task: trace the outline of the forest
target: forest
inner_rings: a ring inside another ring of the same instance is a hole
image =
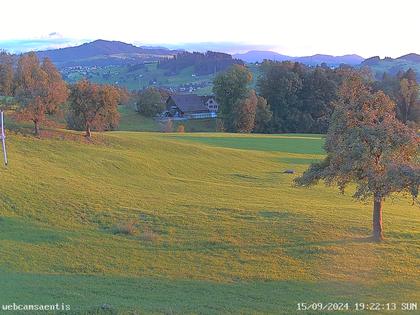
[[[238,64],[242,65],[245,63],[241,60],[232,58],[230,54],[209,51],[205,53],[195,52],[184,52],[177,55],[172,58],[164,60],[159,61],[158,68],[165,69],[167,75],[175,75],[179,73],[182,69],[193,66],[196,75],[206,75],[216,73],[225,70],[234,64]]]
[[[415,72],[411,69],[399,72],[394,76],[386,74],[380,80],[376,80],[368,68],[354,68],[343,65],[334,69],[330,68],[325,65],[310,67],[300,63],[286,62],[265,61],[261,66],[261,75],[257,78],[255,88],[251,87],[252,73],[244,66],[234,66],[229,71],[220,74],[215,78],[213,90],[221,105],[222,111],[221,116],[225,129],[232,132],[293,133],[325,133],[328,129],[329,124],[338,96],[338,92],[343,81],[351,75],[358,75],[372,91],[382,91],[388,95],[395,104],[395,114],[400,121],[413,127],[418,127],[420,115],[419,88]]]

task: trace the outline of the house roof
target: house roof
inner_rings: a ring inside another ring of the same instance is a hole
[[[179,109],[183,112],[191,112],[204,111],[208,111],[208,109],[204,102],[203,98],[197,95],[193,94],[187,94],[183,95],[174,95],[170,96],[170,97]]]

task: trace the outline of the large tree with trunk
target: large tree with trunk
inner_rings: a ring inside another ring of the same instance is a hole
[[[86,134],[86,137],[91,138],[91,130],[105,130],[115,128],[118,124],[120,116],[118,112],[118,107],[121,97],[120,91],[115,87],[108,85],[104,85],[94,84],[86,80],[83,80],[71,86],[70,90],[71,90],[69,99],[70,113],[68,120],[68,124],[70,128],[80,130],[85,130]]]
[[[32,52],[27,54],[22,55],[19,59],[16,71],[16,90],[15,94],[18,100],[22,105],[22,109],[20,113],[20,119],[27,120],[34,122],[34,133],[38,136],[40,125],[47,120],[47,116],[53,114],[58,110],[60,105],[64,103],[67,99],[68,95],[67,85],[62,79],[60,74],[56,68],[48,58],[44,59],[41,64],[35,53]]]
[[[351,76],[343,82],[339,92],[339,98],[334,104],[334,111],[326,138],[325,150],[328,156],[321,162],[312,164],[304,174],[295,180],[298,185],[305,186],[315,184],[320,180],[324,180],[327,185],[337,185],[342,193],[348,184],[352,183],[356,184],[355,198],[360,199],[373,198],[373,239],[378,241],[383,239],[382,212],[383,202],[385,198],[394,193],[403,192],[410,194],[415,200],[418,195],[418,189],[420,181],[420,167],[418,161],[419,138],[415,132],[397,119],[395,113],[395,103],[381,91],[372,92],[359,76]]]

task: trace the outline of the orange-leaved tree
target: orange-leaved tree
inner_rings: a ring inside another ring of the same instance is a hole
[[[49,59],[45,58],[41,64],[35,53],[31,52],[23,55],[19,58],[16,71],[16,89],[15,94],[22,107],[20,114],[20,119],[27,120],[34,122],[34,133],[38,136],[40,125],[47,120],[47,116],[56,113],[60,105],[67,101],[68,93],[68,89],[59,72]]]
[[[109,85],[104,85],[94,84],[86,80],[82,80],[71,86],[70,91],[69,103],[70,109],[70,115],[68,122],[70,128],[80,130],[85,130],[86,134],[86,137],[91,138],[91,130],[104,130],[113,129],[117,127],[120,117],[118,110],[118,106],[121,96],[119,89]]]

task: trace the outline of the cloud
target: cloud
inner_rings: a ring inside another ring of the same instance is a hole
[[[28,39],[2,40],[0,40],[0,49],[5,50],[12,53],[21,53],[30,51],[34,50],[35,51],[61,48],[78,45],[90,40],[78,40],[69,38],[65,38],[60,34],[56,32],[53,32],[44,37]]]
[[[219,51],[233,54],[236,53],[242,53],[246,52],[250,50],[272,50],[274,49],[273,45],[260,45],[243,43],[233,42],[199,42],[195,43],[189,43],[167,44],[158,44],[161,46],[171,49],[181,49],[189,51],[193,51],[204,52],[209,50],[214,51]]]
[[[57,32],[52,32],[48,34],[48,38],[53,39],[60,39],[64,38],[63,35]]]

